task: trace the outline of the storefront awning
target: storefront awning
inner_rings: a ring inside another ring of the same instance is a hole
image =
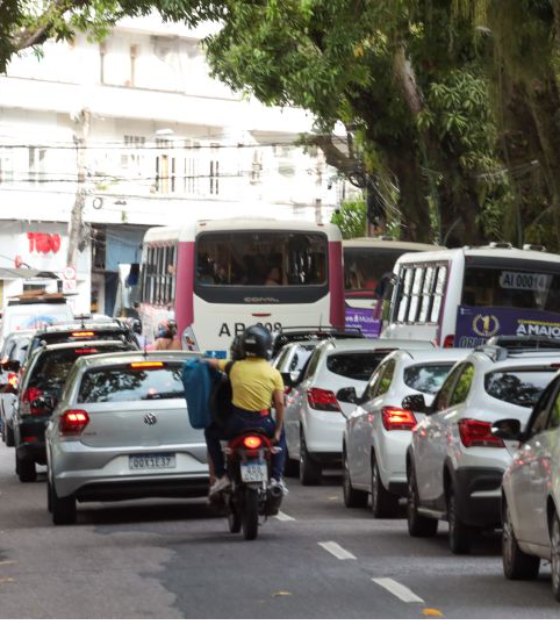
[[[48,279],[50,280],[60,278],[54,273],[36,269],[22,268],[10,268],[0,267],[0,280],[12,280],[23,279],[27,280],[32,279]]]

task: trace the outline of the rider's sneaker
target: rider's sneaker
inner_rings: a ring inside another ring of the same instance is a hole
[[[229,478],[226,473],[226,475],[216,481],[209,489],[209,496],[212,496],[228,488],[231,483]]]
[[[290,492],[285,484],[283,479],[277,480],[273,478],[271,478],[269,484],[270,488],[275,486],[280,488],[284,497]]]

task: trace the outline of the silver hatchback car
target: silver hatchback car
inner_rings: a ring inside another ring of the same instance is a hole
[[[68,377],[64,390],[46,430],[48,473],[48,503],[54,524],[70,524],[76,521],[76,502],[122,500],[149,497],[199,497],[207,494],[209,477],[203,432],[192,427],[189,421],[180,370],[185,360],[198,354],[179,352],[130,352],[90,356],[76,361]]]

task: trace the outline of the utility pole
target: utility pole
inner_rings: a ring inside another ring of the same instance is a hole
[[[69,222],[69,242],[66,262],[68,266],[75,267],[76,263],[78,247],[83,233],[83,213],[85,206],[87,191],[86,183],[87,179],[87,141],[90,129],[91,113],[89,109],[84,108],[80,110],[77,121],[80,127],[74,138],[76,145],[76,149],[78,174],[76,195]]]

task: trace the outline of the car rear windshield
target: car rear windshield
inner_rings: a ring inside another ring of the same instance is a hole
[[[491,396],[499,400],[512,404],[524,407],[531,407],[535,404],[544,388],[550,383],[555,371],[554,369],[531,370],[521,370],[509,369],[506,371],[496,371],[487,374],[485,378],[485,390]]]
[[[352,353],[336,353],[328,356],[326,365],[328,370],[333,373],[351,379],[362,381],[368,381],[370,377],[380,363],[390,351],[385,350],[381,351]]]
[[[81,357],[98,353],[109,353],[119,351],[128,350],[129,347],[117,345],[101,347],[91,347],[84,345],[85,346],[73,349],[66,349],[55,351],[47,351],[40,355],[40,357],[32,371],[32,376],[30,377],[29,386],[37,387],[45,389],[62,387],[75,361]]]
[[[181,368],[177,365],[166,365],[160,368],[133,368],[129,366],[123,366],[116,368],[102,368],[88,371],[84,376],[80,386],[78,398],[78,403],[93,403],[116,402],[185,398],[184,390],[181,378]]]
[[[416,365],[405,368],[404,373],[404,383],[409,387],[420,392],[431,395],[436,393],[442,385],[454,363],[449,363],[443,364]]]

